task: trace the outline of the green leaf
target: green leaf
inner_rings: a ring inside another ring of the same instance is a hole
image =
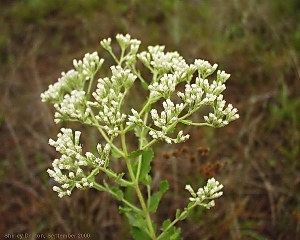
[[[137,150],[132,152],[127,156],[130,158],[135,158],[141,155],[144,151],[145,150]]]
[[[151,162],[153,158],[154,154],[153,150],[151,149],[147,149],[147,150],[143,152],[141,162],[142,160],[141,165],[139,179],[141,181],[143,181],[149,172],[150,172],[151,168]]]
[[[130,131],[134,129],[134,127],[135,129],[137,125],[135,124],[134,124],[130,125],[130,127],[128,129],[128,131]]]
[[[132,208],[119,206],[118,209],[119,209],[119,213],[128,213],[132,212]]]
[[[95,174],[95,175],[91,175],[88,179],[90,183],[91,182],[95,182],[95,176],[96,175],[100,172],[99,171],[99,169]]]
[[[169,227],[171,223],[170,219],[168,219],[164,221],[162,225],[162,230],[164,231]]]
[[[147,231],[147,224],[142,214],[136,213],[132,213],[132,210],[131,210],[127,208],[123,208],[121,209],[125,214],[125,215],[128,219],[131,229],[130,231],[132,236],[135,240],[149,240],[151,239]]]
[[[180,209],[177,209],[176,211],[175,218],[177,219],[180,215],[181,212]]]
[[[178,220],[183,220],[187,218],[188,214],[188,211],[183,211],[177,218],[177,211],[176,214],[176,218],[180,219]]]
[[[134,185],[130,182],[126,183],[128,182],[122,181],[123,179],[122,178],[124,174],[124,173],[120,174],[119,174],[115,181],[115,182],[121,186],[126,187]]]
[[[151,240],[150,236],[142,229],[137,227],[132,226],[130,232],[132,236],[135,240]]]
[[[111,150],[111,155],[116,158],[120,158],[123,156],[113,148]]]
[[[116,181],[122,179],[122,178],[125,174],[126,173],[121,173],[117,175],[117,177]]]
[[[169,185],[167,181],[162,181],[160,184],[159,191],[151,196],[149,200],[149,211],[152,212],[156,212],[159,203],[165,191],[168,190],[169,186]]]
[[[162,233],[160,236],[160,240],[182,240],[182,238],[180,236],[181,229],[174,226],[170,227],[167,232],[166,229],[170,226],[171,222],[169,219],[163,222],[162,229],[163,232]]]
[[[106,181],[104,179],[103,184],[104,185],[106,189],[110,189],[110,188]]]
[[[149,174],[145,174],[147,175],[140,181],[146,186],[150,186],[150,185],[152,181],[152,178]]]
[[[115,178],[116,174],[113,170],[109,169],[107,169],[105,173],[106,173],[106,175],[110,178]]]
[[[118,189],[120,188],[113,187],[112,189],[111,187],[111,191],[114,193],[114,197],[118,200],[122,200],[123,198],[123,194],[122,190]]]
[[[133,171],[135,176],[139,178],[139,182],[142,182],[143,184],[151,182],[151,179],[147,178],[147,176],[151,169],[151,162],[154,155],[154,153],[152,149],[148,149],[142,151],[142,158],[138,161],[136,161],[133,167]],[[139,176],[137,176],[138,172],[139,165],[140,165],[140,169]],[[141,151],[141,150],[137,150],[140,151]],[[137,152],[136,150],[135,152]]]

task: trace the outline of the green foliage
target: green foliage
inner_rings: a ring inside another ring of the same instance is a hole
[[[169,186],[168,182],[166,181],[162,181],[160,184],[159,188],[159,192],[153,194],[149,199],[149,211],[152,212],[156,212],[158,207],[158,205],[164,193],[168,190]]]
[[[135,164],[133,169],[135,175],[139,181],[145,184],[145,185],[149,185],[150,183],[147,182],[148,176],[147,176],[151,169],[151,162],[153,158],[154,154],[153,150],[151,149],[149,149],[142,152],[142,158]],[[142,162],[139,162],[140,161]]]
[[[130,231],[132,236],[135,240],[145,239],[149,240],[151,239],[149,235],[150,235],[148,231],[147,230],[148,228],[144,219],[142,215],[140,214],[134,214],[127,212],[125,214],[130,223],[131,227]]]
[[[181,229],[179,228],[174,227],[176,226],[171,226],[171,222],[168,218],[168,220],[165,220],[162,225],[162,229],[164,233],[161,235],[159,239],[162,240],[171,240],[169,239],[176,240],[182,240],[182,238],[180,236]]]

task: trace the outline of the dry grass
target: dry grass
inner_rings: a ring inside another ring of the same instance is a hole
[[[4,1],[0,11],[2,17],[0,27],[3,31],[0,40],[0,97],[1,103],[0,132],[0,237],[7,233],[90,233],[93,239],[130,239],[126,222],[118,213],[118,203],[108,195],[92,191],[75,191],[71,198],[59,199],[51,189],[53,184],[45,172],[57,154],[47,143],[49,137],[55,137],[59,127],[52,122],[53,109],[40,102],[39,94],[58,78],[61,72],[70,69],[72,58],[81,58],[85,52],[100,49],[99,40],[114,35],[119,32],[128,33],[142,40],[144,46],[151,44],[166,44],[169,51],[175,49],[188,59],[203,58],[220,63],[221,67],[232,74],[227,87],[226,98],[240,109],[240,119],[223,129],[200,128],[191,130],[192,137],[186,145],[176,146],[163,146],[157,149],[153,170],[154,180],[168,179],[171,187],[160,205],[156,221],[160,222],[167,217],[172,218],[176,208],[186,206],[187,194],[183,188],[185,184],[199,185],[208,177],[213,175],[225,185],[223,197],[217,201],[216,207],[209,211],[197,210],[185,221],[181,223],[183,239],[300,239],[300,110],[299,18],[296,14],[299,9],[297,1],[263,1],[250,1],[246,4],[239,1],[229,0],[225,5],[221,0],[207,1],[188,0],[184,5],[179,1],[177,6],[170,1],[155,4],[150,1],[125,3],[118,1],[105,1],[101,4],[93,1],[63,8],[57,3],[46,7],[38,1],[15,3]],[[36,6],[34,15],[30,6]]]

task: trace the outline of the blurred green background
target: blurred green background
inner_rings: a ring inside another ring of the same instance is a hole
[[[152,172],[158,179],[169,179],[171,187],[160,205],[156,220],[159,224],[166,218],[173,218],[176,208],[186,206],[189,194],[183,189],[187,181],[196,187],[203,183],[207,177],[214,176],[224,185],[224,196],[216,201],[216,207],[210,210],[197,209],[180,225],[184,239],[300,239],[300,54],[300,0],[226,0],[162,0],[158,1],[142,0],[121,1],[113,0],[53,0],[49,1],[39,0],[1,0],[0,5],[0,204],[0,238],[8,233],[46,234],[51,233],[89,233],[92,239],[131,239],[126,221],[118,213],[117,202],[106,194],[93,191],[75,191],[70,198],[59,199],[52,189],[53,183],[46,173],[57,153],[47,144],[49,137],[55,138],[60,126],[54,124],[52,115],[54,111],[52,107],[40,102],[40,93],[46,90],[49,84],[54,83],[63,71],[70,69],[74,58],[80,59],[87,52],[100,51],[103,57],[108,56],[100,47],[99,41],[108,37],[114,38],[117,33],[130,34],[134,38],[142,40],[142,50],[149,45],[166,45],[167,52],[177,50],[190,63],[196,58],[208,60],[212,63],[218,63],[220,68],[231,74],[224,97],[239,109],[240,119],[221,129],[198,128],[190,130],[191,138],[185,145],[170,145],[157,149]],[[96,138],[95,133],[88,132],[86,146]],[[202,151],[209,148],[211,152]]]

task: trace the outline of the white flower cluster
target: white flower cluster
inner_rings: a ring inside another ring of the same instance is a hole
[[[126,64],[127,66],[132,65],[136,63],[136,55],[138,51],[141,41],[136,39],[131,39],[131,36],[128,34],[124,35],[120,34],[117,34],[116,38],[121,48],[123,54],[124,54],[126,49],[130,46],[130,49],[126,56],[122,56],[124,57],[119,63],[120,65],[123,60],[126,60]],[[104,49],[105,49],[110,53],[113,55],[111,44],[111,38],[109,38],[102,40],[100,43]]]
[[[208,61],[196,59],[193,64],[188,65],[182,57],[176,52],[164,52],[164,46],[150,46],[147,51],[142,52],[136,55],[144,65],[149,68],[153,75],[152,81],[148,87],[150,94],[149,99],[152,104],[161,98],[167,99],[163,104],[164,109],[159,116],[156,109],[152,109],[150,113],[155,126],[162,130],[149,128],[149,133],[153,139],[162,139],[169,143],[186,140],[189,137],[181,135],[181,139],[172,140],[170,137],[166,136],[169,128],[172,124],[176,125],[180,113],[187,107],[188,116],[195,112],[202,106],[207,105],[212,107],[213,111],[203,118],[208,125],[215,127],[221,127],[238,118],[237,109],[230,104],[225,108],[226,103],[221,93],[226,89],[225,83],[231,75],[219,70],[217,72],[217,78],[211,82],[206,78],[215,72],[218,65],[216,64],[211,65]],[[177,93],[183,102],[183,104],[176,104],[176,107],[171,100],[173,94],[176,90],[176,86],[182,81],[186,82],[184,93],[179,91]],[[134,124],[142,126],[141,116],[134,109],[133,115],[129,116],[127,124],[129,125]],[[199,75],[192,82],[195,71]]]
[[[214,101],[214,97],[213,95],[209,95],[205,98],[203,99],[204,90],[201,86],[200,79],[198,78],[196,78],[196,80],[194,84],[186,84],[185,87],[185,91],[184,93],[180,92],[177,92],[177,94],[190,109],[198,108],[205,103],[212,102]]]
[[[224,71],[222,71],[218,70],[217,73],[217,81],[220,82],[224,83],[229,79],[230,75],[231,74],[228,74]]]
[[[92,54],[88,53],[86,53],[83,59],[84,60],[73,60],[73,64],[76,70],[84,76],[85,76],[85,80],[88,80],[92,78],[98,70],[101,65],[103,64],[104,60],[105,59],[100,59],[97,52],[93,52]]]
[[[56,83],[52,84],[50,84],[48,90],[41,94],[41,100],[44,102],[58,103],[63,99],[64,93],[68,91],[72,87],[73,83],[77,82],[81,89],[83,87],[82,82],[83,81],[79,81],[80,76],[79,72],[78,72],[73,69],[71,71],[70,69],[67,73],[63,72],[62,72],[61,76]]]
[[[53,190],[57,192],[59,197],[70,195],[74,187],[81,189],[92,187],[93,183],[89,181],[88,177],[85,177],[92,171],[85,168],[90,167],[95,169],[104,165],[109,155],[110,151],[110,145],[107,143],[103,149],[100,144],[97,145],[97,149],[99,156],[98,158],[93,154],[89,152],[86,152],[84,157],[82,154],[82,148],[80,144],[80,139],[81,131],[76,131],[74,132],[70,129],[61,128],[61,133],[58,134],[58,139],[55,141],[51,139],[49,141],[50,145],[56,148],[56,150],[62,154],[60,158],[53,161],[52,165],[54,170],[48,169],[47,171],[50,177],[54,178],[54,180],[60,184],[60,187],[56,186],[53,187]]]
[[[175,74],[169,74],[165,73],[159,80],[150,85],[149,85],[148,89],[150,90],[150,98],[154,99],[154,100],[158,98],[158,99],[162,97],[166,99],[170,98],[172,94],[175,90],[175,88],[178,83],[178,76]]]
[[[151,115],[154,125],[160,128],[164,131],[166,131],[168,128],[170,126],[179,119],[177,118],[184,108],[185,107],[183,103],[179,104],[175,104],[169,99],[163,102],[163,104],[164,111],[162,111],[159,117],[156,109],[152,109],[150,113],[151,113]]]
[[[178,132],[177,137],[173,139],[167,136],[168,131],[177,124],[178,117],[184,108],[185,107],[183,103],[179,104],[175,104],[169,99],[167,99],[167,100],[163,102],[163,106],[164,110],[161,112],[160,117],[156,109],[153,109],[150,111],[151,115],[154,125],[161,129],[162,130],[157,130],[153,129],[148,133],[155,139],[162,139],[166,141],[167,143],[171,144],[172,142],[177,143],[183,142],[189,139],[189,135],[183,135],[183,131]],[[175,124],[174,126],[172,125]]]
[[[199,188],[196,193],[190,185],[186,185],[185,188],[187,190],[190,192],[191,196],[189,199],[191,202],[195,202],[197,204],[205,207],[209,209],[210,208],[216,205],[213,199],[217,198],[223,195],[223,193],[221,190],[223,189],[223,185],[221,184],[213,178],[212,178],[208,180],[207,185],[202,188]],[[204,203],[205,200],[212,200],[207,203]]]
[[[95,52],[91,54],[87,53],[82,60],[73,60],[73,64],[75,68],[65,73],[63,71],[62,75],[55,84],[49,86],[48,90],[41,94],[41,98],[43,102],[49,102],[53,103],[56,109],[55,116],[55,122],[57,123],[63,120],[78,120],[90,124],[91,122],[88,117],[90,113],[91,109],[86,105],[87,99],[85,89],[85,83],[92,78],[103,64],[104,60],[99,58],[98,54],[99,53]]]
[[[200,77],[204,79],[210,75],[214,73],[218,66],[217,64],[212,65],[207,61],[199,59],[197,59],[194,61],[194,65],[195,67],[198,71]]]
[[[129,115],[128,118],[128,122],[125,123],[130,126],[131,125],[135,125],[135,124],[139,126],[144,126],[143,120],[141,119],[139,114],[136,110],[132,108],[131,111],[133,115]]]
[[[149,135],[154,139],[163,140],[170,144],[173,142],[178,143],[183,142],[189,139],[189,135],[183,135],[183,131],[180,131],[175,139],[171,138],[167,136],[168,133],[171,129],[173,124],[177,124],[178,117],[184,108],[185,107],[183,103],[179,104],[174,104],[169,98],[163,102],[163,106],[164,110],[159,115],[156,109],[151,109],[150,113],[153,121],[154,125],[161,130],[158,130],[151,128],[145,125],[145,124],[140,117],[139,113],[135,109],[131,109],[133,115],[129,115],[127,125],[136,125],[145,127],[149,129]]]
[[[150,69],[154,70],[155,68],[156,73],[162,74],[170,72],[173,73],[177,72],[179,73],[186,72],[186,70],[190,67],[186,62],[182,56],[177,52],[164,52],[164,46],[149,46],[147,51],[142,52],[138,54],[137,55],[137,56],[143,63],[146,66]]]
[[[111,66],[112,78],[107,78],[99,79],[98,82],[96,91],[92,93],[93,97],[95,98],[96,102],[88,102],[89,105],[96,107],[99,111],[95,118],[100,122],[104,123],[104,128],[109,135],[116,136],[118,135],[119,128],[120,126],[126,118],[126,114],[120,112],[126,92],[130,87],[137,77],[131,73],[129,69],[126,70],[119,66]]]
[[[131,36],[128,34],[125,35],[121,34],[117,34],[116,36],[116,40],[117,40],[119,44],[122,49],[125,49],[130,46],[132,42],[131,41]]]
[[[188,112],[194,112],[202,106],[205,105],[209,105],[213,107],[214,112],[207,115],[209,116],[203,116],[206,123],[212,126],[217,127],[222,127],[226,125],[230,122],[239,118],[239,116],[237,113],[237,109],[230,104],[224,109],[226,102],[223,98],[222,92],[226,89],[225,82],[231,76],[223,71],[217,71],[217,79],[209,83],[208,79],[204,79],[203,76],[206,77],[212,74],[216,70],[217,66],[216,64],[212,65],[206,61],[200,60],[195,60],[194,65],[198,72],[198,76],[193,84],[189,83],[186,84],[184,93],[182,92],[177,92],[177,94],[189,108]]]
[[[237,112],[238,110],[231,105],[233,104],[228,104],[228,106],[224,109],[226,102],[227,101],[223,100],[223,95],[221,94],[216,98],[215,107],[215,113],[209,113],[208,116],[204,116],[204,119],[207,123],[217,127],[222,127],[226,125],[230,122],[239,118],[239,114],[237,114]]]
[[[164,131],[160,131],[152,129],[152,130],[149,131],[149,135],[154,139],[159,139],[163,140],[169,144],[174,143],[180,143],[185,141],[189,139],[189,134],[183,135],[183,131],[179,131],[176,138],[173,139],[173,138],[168,137]]]
[[[86,106],[86,95],[85,91],[82,91],[74,90],[69,94],[64,95],[64,99],[59,103],[55,103],[54,106],[55,107],[57,111],[54,116],[55,118],[54,122],[58,123],[63,120],[67,120],[71,119],[82,120],[83,122],[88,121],[88,117],[91,111],[91,109],[87,107]]]

